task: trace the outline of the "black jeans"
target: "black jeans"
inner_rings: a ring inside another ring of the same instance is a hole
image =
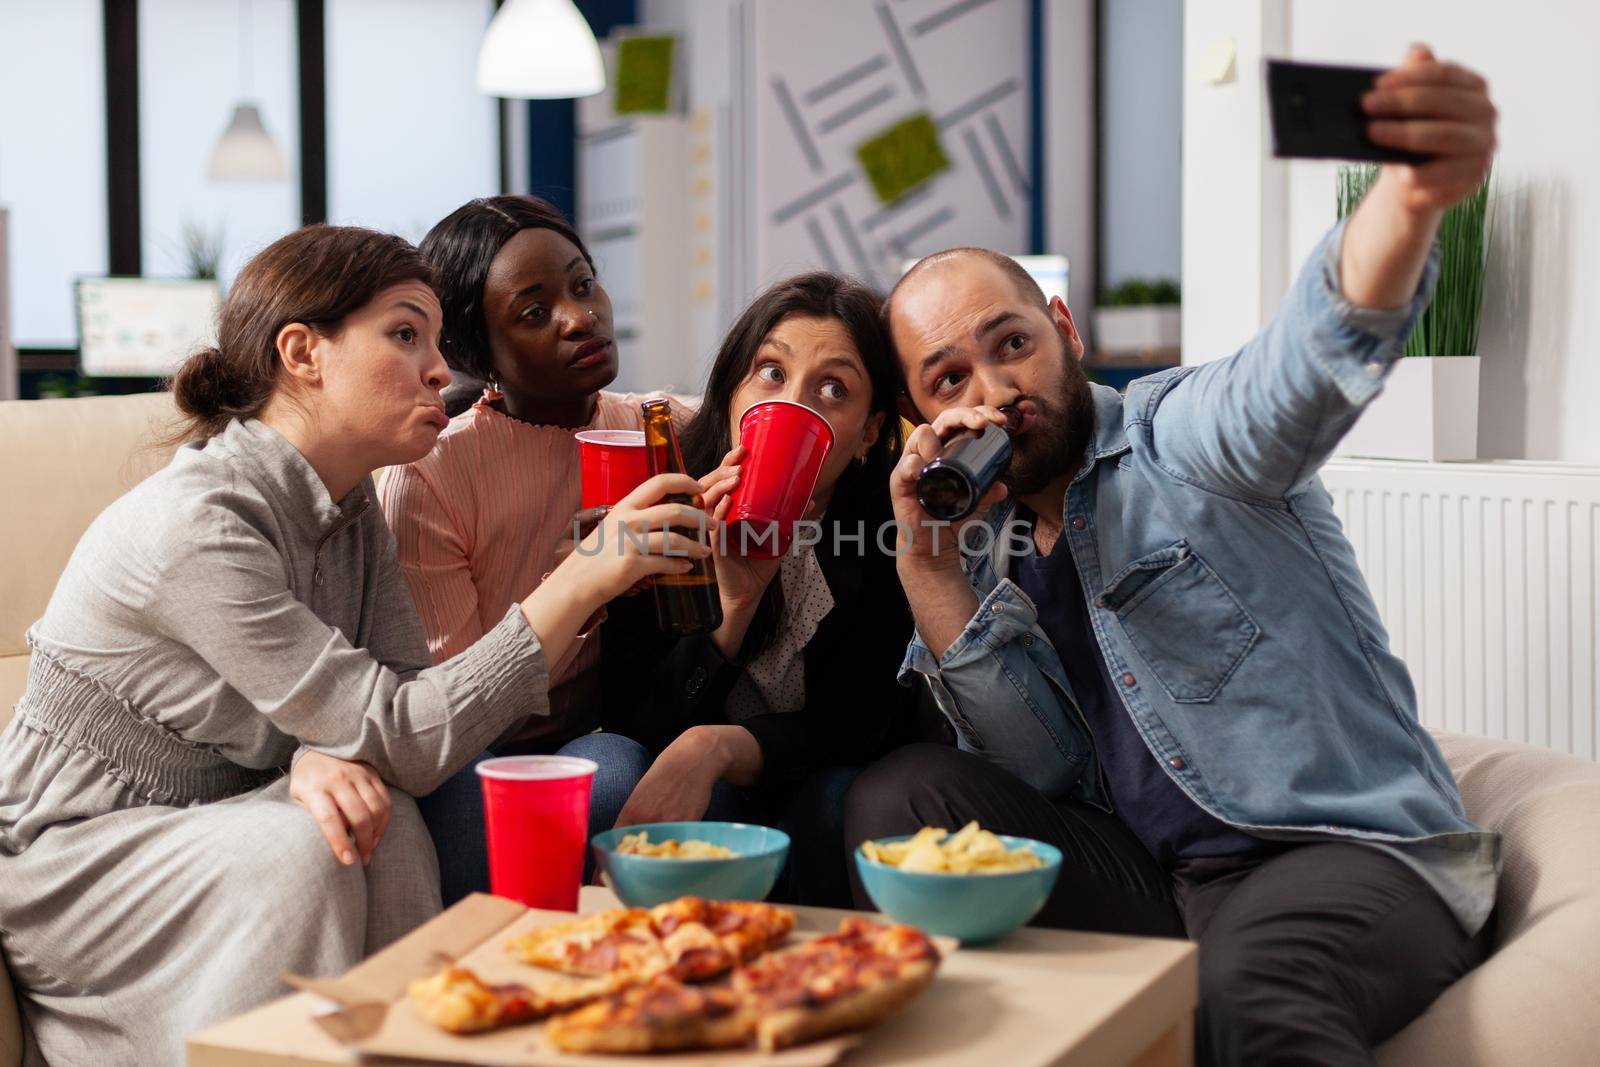
[[[897,751],[863,772],[846,799],[846,845],[935,825],[955,829],[972,818],[996,832],[1037,838],[1063,850],[1059,882],[1035,923],[1044,926],[1156,936],[1192,937],[1200,946],[1200,1005],[1195,1027],[1198,1062],[1218,1065],[1373,1064],[1372,1049],[1422,1012],[1441,992],[1484,959],[1487,935],[1467,936],[1437,894],[1412,869],[1377,849],[1339,842],[1286,846],[1245,857],[1189,861],[1166,873],[1115,816],[1075,802],[1053,802],[1014,776],[975,756],[937,745],[914,745]],[[872,906],[857,880],[852,885],[858,907]]]

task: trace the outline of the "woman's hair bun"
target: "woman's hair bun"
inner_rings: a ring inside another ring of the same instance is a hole
[[[172,391],[178,407],[186,414],[201,420],[211,420],[223,415],[230,406],[236,406],[240,384],[230,372],[229,365],[220,349],[214,346],[207,346],[193,353],[179,368],[173,378]]]

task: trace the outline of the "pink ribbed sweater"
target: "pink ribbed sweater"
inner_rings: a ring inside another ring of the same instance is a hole
[[[484,399],[450,421],[430,455],[407,466],[387,469],[378,480],[379,499],[397,541],[399,563],[426,631],[430,654],[437,664],[469,647],[533,590],[556,564],[555,550],[580,502],[579,448],[575,429],[528,424],[495,410],[488,402],[496,396],[486,392]],[[639,396],[600,392],[591,429],[639,429],[642,425]],[[560,663],[549,665],[553,689],[585,673],[599,662],[598,634],[580,637]],[[674,403],[679,420],[687,410]]]

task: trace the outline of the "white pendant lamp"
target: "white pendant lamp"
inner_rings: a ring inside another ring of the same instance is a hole
[[[600,51],[594,33],[572,0],[507,0],[489,24],[478,58],[477,83],[480,92],[501,97],[531,99],[575,98],[593,95],[605,89],[605,77]]]
[[[281,181],[287,177],[287,167],[281,151],[264,128],[258,106],[240,102],[234,109],[231,120],[211,156],[207,175],[212,181],[233,182],[260,182]]]
[[[241,100],[235,107],[228,125],[212,153],[208,168],[209,180],[223,182],[271,182],[284,180],[288,174],[283,155],[266,130],[257,105]],[[241,48],[240,66],[245,97],[249,97],[251,78],[251,54],[249,45],[251,13],[249,4],[246,0],[241,20],[240,44]]]

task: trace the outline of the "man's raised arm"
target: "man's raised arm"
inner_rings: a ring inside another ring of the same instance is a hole
[[[1379,77],[1363,100],[1372,140],[1381,145],[1425,153],[1435,157],[1422,165],[1386,165],[1354,214],[1317,249],[1266,329],[1233,357],[1202,366],[1146,400],[1162,417],[1150,420],[1161,460],[1216,491],[1248,498],[1279,499],[1294,492],[1317,471],[1380,387],[1431,294],[1430,253],[1444,211],[1473,193],[1489,169],[1495,145],[1496,114],[1483,78],[1461,67],[1438,61],[1424,46],[1413,46],[1400,66]]]

